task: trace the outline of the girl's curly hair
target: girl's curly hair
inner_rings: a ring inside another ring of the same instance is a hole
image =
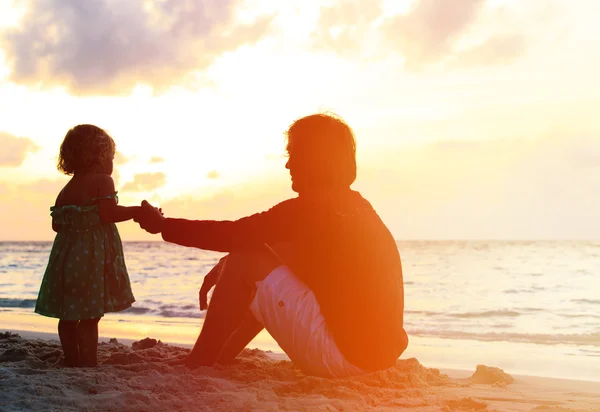
[[[112,160],[115,154],[116,148],[114,141],[106,131],[96,126],[88,124],[83,124],[74,127],[68,131],[61,145],[58,162],[57,166],[58,170],[68,175],[72,175],[76,172],[92,172],[100,169],[108,160]]]

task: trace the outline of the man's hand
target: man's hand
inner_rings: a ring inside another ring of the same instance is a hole
[[[220,276],[226,260],[227,256],[225,256],[217,263],[205,277],[202,285],[199,291],[199,300],[200,310],[203,311],[208,308],[208,293],[217,282]]]
[[[150,233],[155,234],[162,232],[163,227],[165,219],[160,209],[154,207],[145,200],[141,204],[140,210],[133,220],[138,223],[139,223],[140,227]]]

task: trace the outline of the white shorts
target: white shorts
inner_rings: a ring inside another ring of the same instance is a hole
[[[300,370],[309,375],[332,378],[337,378],[360,375],[366,372],[348,362],[339,350],[331,333],[320,311],[320,307],[313,293],[304,283],[297,279],[287,266],[279,266],[274,270],[262,281],[257,283],[257,292],[250,306],[252,312],[258,321],[262,323],[266,329],[292,361]]]

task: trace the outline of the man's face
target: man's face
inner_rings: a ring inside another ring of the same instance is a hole
[[[294,163],[293,162],[291,154],[290,155],[287,162],[286,163],[285,167],[289,170],[292,183],[292,190],[293,190],[298,193],[299,191],[298,184],[296,180],[299,177],[295,176],[296,174],[297,168],[296,168]]]
[[[285,167],[289,170],[292,182],[292,190],[298,193],[306,188],[306,169],[307,165],[306,162],[302,162],[298,154],[295,155],[291,153]]]

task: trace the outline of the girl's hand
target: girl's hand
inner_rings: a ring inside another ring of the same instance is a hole
[[[161,210],[154,207],[144,200],[141,205],[140,210],[134,220],[141,225],[139,226],[150,233],[155,234],[162,232],[164,224],[165,218]]]

